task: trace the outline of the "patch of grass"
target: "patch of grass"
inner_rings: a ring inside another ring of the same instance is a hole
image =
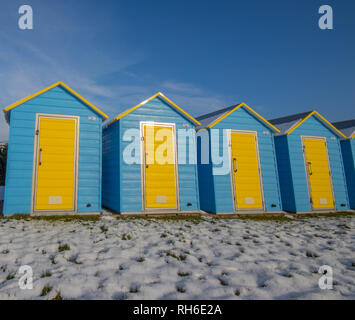
[[[63,299],[60,292],[57,292],[56,296],[51,300],[63,300]]]
[[[130,235],[128,234],[123,234],[121,238],[122,240],[126,241],[127,240],[131,240],[132,239]]]
[[[41,278],[49,277],[53,276],[52,275],[50,271],[46,271],[42,273]]]
[[[317,258],[320,257],[316,254],[309,251],[307,251],[306,254],[307,257],[312,258]]]
[[[182,286],[177,286],[176,288],[178,292],[183,293],[187,292],[186,291],[186,289]]]
[[[55,265],[56,264],[55,257],[56,256],[51,256],[50,259],[51,263]]]
[[[350,230],[352,228],[345,224],[340,224],[338,225],[337,226],[337,227],[342,229],[346,229]]]
[[[59,245],[58,250],[59,252],[68,251],[70,250],[70,246],[67,244],[63,244],[65,245]]]
[[[308,214],[303,214],[298,216],[299,219],[316,218],[338,218],[342,217],[353,218],[355,217],[355,213],[351,212],[328,212],[330,213],[326,213]]]
[[[285,222],[289,222],[293,220],[285,216],[271,215],[243,215],[245,216],[240,216],[239,219],[241,220],[248,221],[246,220],[255,221],[272,221]]]
[[[169,256],[176,259],[180,261],[185,261],[187,257],[185,256],[187,255],[181,255],[183,254],[177,255],[176,254],[169,252],[168,253],[167,251],[166,256],[170,257]]]
[[[180,272],[180,271],[176,274],[178,274],[178,276],[182,277],[186,277],[190,275],[190,273],[188,272]]]
[[[13,215],[6,218],[13,220],[15,220],[38,221],[36,220],[45,221],[55,222],[58,221],[64,222],[68,222],[79,221],[77,222],[84,221],[90,221],[95,222],[99,221],[101,217],[98,215],[78,216],[39,216],[19,215]]]
[[[68,261],[75,264],[79,265],[83,263],[77,260],[77,256],[73,256],[75,257],[71,257]]]
[[[219,278],[220,284],[223,286],[228,286],[228,282],[224,279],[223,278]]]
[[[52,289],[52,287],[48,285],[44,286],[40,295],[42,297],[47,295]]]
[[[141,263],[145,261],[145,258],[144,257],[140,257],[136,259],[136,261]]]
[[[187,257],[186,255],[179,255],[179,260],[181,261],[185,261]]]
[[[129,220],[143,220],[150,221],[154,222],[158,220],[161,221],[189,221],[193,223],[198,223],[203,221],[202,217],[199,215],[189,215],[185,214],[187,215],[146,215],[126,216],[117,216],[116,219]]]
[[[241,291],[237,289],[236,289],[234,293],[236,296],[240,296],[241,295]]]
[[[139,287],[137,286],[131,286],[129,292],[132,293],[139,293]]]
[[[106,233],[108,230],[108,228],[103,225],[101,226],[100,227],[102,233]]]
[[[166,235],[168,234],[164,233],[162,234],[161,234],[160,238],[166,238],[168,236]]]
[[[292,278],[293,276],[293,275],[289,273],[285,273],[281,275],[287,278]]]
[[[6,276],[6,280],[11,280],[15,278],[16,273],[9,273],[7,277]]]
[[[4,254],[8,254],[10,251],[7,249],[6,249],[1,252]]]

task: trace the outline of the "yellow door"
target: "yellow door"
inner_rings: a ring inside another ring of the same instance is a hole
[[[175,161],[174,132],[173,127],[156,126],[146,125],[144,127],[145,165],[145,191],[146,207],[147,209],[156,208],[177,208],[176,182],[175,171]]]
[[[304,148],[306,165],[306,169],[308,176],[312,205],[313,209],[329,209],[334,208],[333,196],[331,178],[329,169],[327,149],[325,140],[320,139],[304,138]]]
[[[35,210],[53,210],[57,211],[66,210],[74,210],[75,160],[76,119],[61,119],[40,117],[39,122],[39,135],[37,161],[37,180],[36,191]]]
[[[237,210],[258,209],[263,209],[262,193],[261,188],[259,166],[257,150],[256,135],[252,133],[233,133],[232,131],[231,136],[232,162],[232,172],[234,179],[234,187],[236,198],[236,204]]]

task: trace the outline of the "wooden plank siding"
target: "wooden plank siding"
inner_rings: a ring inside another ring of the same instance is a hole
[[[223,135],[227,136],[227,129],[252,131],[256,131],[258,139],[259,153],[264,195],[265,207],[265,212],[274,212],[281,211],[281,200],[279,187],[273,131],[257,118],[241,107],[219,122],[211,129],[208,129],[211,137],[211,130],[220,129],[220,134],[219,149],[212,145],[211,152],[216,152],[222,155],[223,151]],[[234,213],[231,179],[230,173],[222,175],[213,175],[211,171],[219,166],[214,164],[210,165],[199,164],[201,209],[214,213]],[[210,183],[211,179],[213,188],[207,187],[205,183]]]
[[[196,137],[193,124],[161,99],[158,96],[110,125],[104,129],[104,150],[103,154],[104,158],[103,162],[104,164],[103,205],[117,212],[123,213],[136,212],[142,212],[141,164],[126,164],[123,158],[124,149],[132,142],[122,140],[126,130],[133,129],[140,130],[140,122],[148,122],[175,123],[177,132],[180,129],[192,129],[193,134],[192,139],[192,150],[196,158]],[[179,191],[180,207],[181,212],[195,211],[199,210],[199,202],[197,172],[197,164],[178,164]],[[178,158],[182,156],[182,150],[177,148]],[[139,148],[137,157],[141,157],[141,152]]]
[[[66,90],[58,86],[18,106],[10,111],[10,121],[9,144],[7,167],[5,199],[4,206],[4,214],[30,214],[31,207],[33,158],[35,135],[35,127],[36,113],[42,113],[64,115],[71,115],[80,116],[79,164],[78,169],[78,212],[101,212],[101,163],[102,119],[93,110],[89,108],[81,101]],[[89,117],[95,117],[95,121],[89,120]]]
[[[336,210],[345,210],[349,209],[349,203],[347,195],[344,170],[340,146],[340,141],[338,136],[314,116],[310,116],[303,124],[287,135],[275,137],[278,157],[278,166],[280,178],[281,189],[283,209],[290,212],[310,212],[311,208],[310,201],[302,143],[302,136],[325,137],[327,143],[332,181],[336,206]]]
[[[341,143],[342,152],[344,164],[347,186],[349,201],[351,209],[355,210],[355,140],[354,138],[352,139],[342,140]]]

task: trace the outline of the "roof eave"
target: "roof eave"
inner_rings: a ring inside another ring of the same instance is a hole
[[[10,122],[9,121],[9,115],[10,111],[28,101],[54,88],[60,86],[62,87],[81,101],[89,107],[96,113],[102,117],[105,121],[108,117],[106,114],[92,104],[87,100],[80,95],[64,83],[61,81],[59,81],[33,94],[14,103],[4,108],[3,110],[5,114],[6,121]]]
[[[162,99],[173,108],[188,120],[195,125],[199,126],[201,123],[182,109],[160,92],[157,93],[146,100],[145,100],[139,104],[129,109],[128,109],[117,116],[110,122],[105,126],[107,127],[111,125],[137,109],[141,107],[152,100],[157,97]]]
[[[314,110],[307,116],[296,123],[289,129],[285,132],[286,136],[290,134],[300,126],[308,119],[312,116],[317,116],[317,118],[335,134],[340,138],[342,138],[343,139],[347,137],[327,120],[316,111]]]
[[[260,120],[270,129],[275,133],[280,133],[280,130],[268,121],[254,110],[245,103],[241,103],[231,110],[225,114],[215,120],[205,127],[205,129],[210,129],[241,107],[242,107],[246,108],[247,112],[248,112],[255,116]]]

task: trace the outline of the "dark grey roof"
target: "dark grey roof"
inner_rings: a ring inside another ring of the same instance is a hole
[[[204,115],[202,115],[196,118],[201,124],[202,125],[198,127],[199,129],[208,127],[209,125],[239,105],[238,103],[237,105],[235,105],[218,110]]]
[[[337,122],[333,122],[332,124],[338,129],[344,133],[347,137],[351,137],[354,134],[355,130],[355,119],[351,119],[353,120],[349,120]]]
[[[281,134],[287,132],[289,129],[309,115],[309,114],[313,112],[314,111],[308,111],[306,112],[294,114],[287,116],[282,117],[269,120],[269,122],[277,127],[281,132]]]

